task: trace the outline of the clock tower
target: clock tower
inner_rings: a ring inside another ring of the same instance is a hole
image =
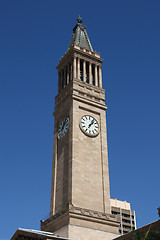
[[[50,218],[41,221],[41,230],[53,232],[63,237],[77,240],[96,239],[113,239],[119,235],[119,222],[115,215],[111,215],[110,198],[110,186],[109,181],[108,158],[107,141],[106,118],[105,91],[102,87],[102,77],[101,68],[103,60],[100,58],[100,54],[94,51],[91,44],[85,27],[82,23],[82,19],[78,17],[76,26],[74,27],[72,36],[68,50],[60,60],[57,67],[58,71],[58,93],[55,99],[54,124],[53,166],[52,171],[51,197],[50,208]]]

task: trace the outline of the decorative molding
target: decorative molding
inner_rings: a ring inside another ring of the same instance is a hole
[[[59,107],[59,105],[66,101],[67,98],[74,95],[82,97],[86,99],[87,100],[91,100],[98,103],[102,105],[105,105],[105,90],[101,88],[97,87],[94,86],[87,83],[82,82],[76,79],[74,79],[74,80],[64,87],[58,95],[56,96],[55,101],[55,112]]]
[[[47,225],[54,221],[63,215],[67,215],[69,216],[71,214],[82,215],[80,216],[94,218],[101,220],[106,220],[117,223],[117,219],[118,220],[116,216],[112,214],[105,213],[96,211],[89,209],[82,208],[74,206],[72,203],[68,203],[66,207],[62,210],[58,212],[49,218],[45,220],[41,220],[41,225],[42,227]]]
[[[96,52],[92,52],[85,49],[81,48],[78,46],[74,46],[68,50],[65,54],[66,55],[62,56],[57,67],[57,69],[61,69],[65,64],[66,59],[68,62],[68,58],[73,58],[74,55],[79,56],[80,56],[81,59],[86,59],[90,61],[92,61],[96,63],[96,65],[101,65],[101,64],[103,61],[104,60],[100,58],[100,54]]]

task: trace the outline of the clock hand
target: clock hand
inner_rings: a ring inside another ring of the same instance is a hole
[[[62,126],[62,130],[64,127],[66,122],[64,121]]]
[[[90,129],[91,126],[91,124],[92,126],[94,122],[94,118],[88,126]]]

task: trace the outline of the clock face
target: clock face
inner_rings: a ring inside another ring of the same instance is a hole
[[[58,130],[58,138],[60,139],[64,137],[68,129],[69,119],[70,118],[65,118],[61,123]]]
[[[94,117],[88,115],[84,115],[81,119],[80,123],[80,127],[83,132],[87,135],[94,137],[98,135],[99,133],[99,125],[97,121]]]

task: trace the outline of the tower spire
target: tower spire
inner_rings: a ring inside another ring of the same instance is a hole
[[[79,16],[76,21],[77,21],[77,23],[75,27],[73,28],[73,32],[69,46],[69,48],[67,49],[69,49],[73,46],[75,45],[85,49],[93,52],[93,49],[91,44],[86,30],[86,26],[83,25],[82,22],[83,21],[81,17],[80,18],[80,14]]]
[[[81,17],[80,18],[80,14],[76,21],[78,22],[76,23],[82,23],[83,21]]]

